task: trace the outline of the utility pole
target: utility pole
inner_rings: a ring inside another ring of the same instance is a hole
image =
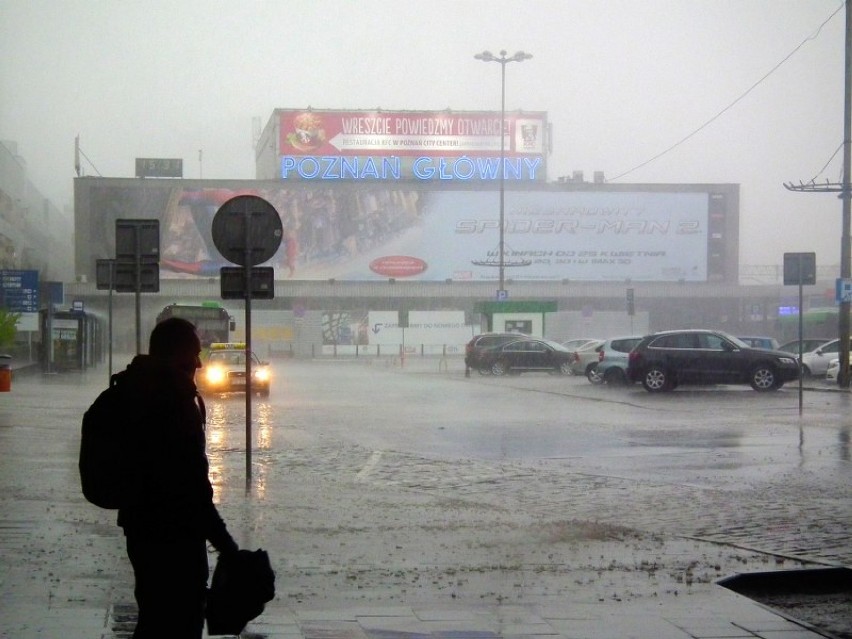
[[[788,184],[783,185],[789,190],[803,192],[839,192],[842,203],[842,217],[840,279],[849,280],[852,276],[852,177],[850,177],[850,164],[852,164],[852,92],[852,12],[848,1],[846,5],[845,54],[844,76],[845,80],[843,162],[843,176],[841,184],[827,182],[823,184],[809,183],[796,185]],[[839,304],[838,336],[840,341],[839,348],[839,364],[838,385],[842,388],[850,388],[850,300],[842,299]],[[804,312],[800,307],[799,312]]]

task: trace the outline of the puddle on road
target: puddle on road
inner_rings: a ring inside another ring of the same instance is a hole
[[[661,429],[659,430],[632,430],[627,433],[629,438],[628,445],[636,447],[684,448],[697,449],[735,448],[743,445],[743,436],[741,431],[719,431],[697,432],[693,429]]]
[[[753,600],[769,608],[792,621],[807,624],[840,639],[852,639],[852,570],[840,567],[753,573],[745,573],[719,580],[718,584]]]

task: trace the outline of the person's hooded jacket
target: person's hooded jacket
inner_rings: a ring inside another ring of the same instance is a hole
[[[137,355],[125,371],[119,373],[117,382],[126,409],[128,432],[128,477],[118,515],[118,524],[124,528],[126,534],[142,534],[162,538],[196,536],[209,540],[221,553],[235,552],[237,548],[213,502],[213,491],[208,474],[203,403],[192,380],[179,370],[166,366],[148,355]]]

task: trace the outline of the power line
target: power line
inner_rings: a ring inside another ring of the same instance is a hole
[[[841,143],[826,163],[817,173],[810,181],[812,183],[816,181],[817,177],[823,173],[831,163],[834,159],[838,153],[843,147],[843,143]]]
[[[617,180],[647,165],[665,155],[696,135],[719,118],[747,96],[777,70],[795,54],[808,42],[817,38],[825,25],[845,6],[845,1],[818,27],[814,33],[806,38],[768,72],[743,93],[706,122],[674,144],[656,155],[627,171],[607,180],[609,182]]]

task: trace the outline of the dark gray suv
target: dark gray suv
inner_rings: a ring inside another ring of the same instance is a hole
[[[529,337],[521,333],[485,333],[475,336],[466,344],[465,353],[465,364],[467,369],[474,369],[485,375],[490,374],[490,366],[482,366],[480,359],[483,349],[501,345]]]
[[[799,376],[799,366],[797,358],[786,352],[751,347],[735,337],[720,331],[694,329],[686,330],[666,331],[647,336],[630,352],[627,373],[628,379],[633,382],[641,382],[648,392],[670,391],[682,384],[750,384],[755,391],[770,391],[779,389],[784,383],[797,380]]]

